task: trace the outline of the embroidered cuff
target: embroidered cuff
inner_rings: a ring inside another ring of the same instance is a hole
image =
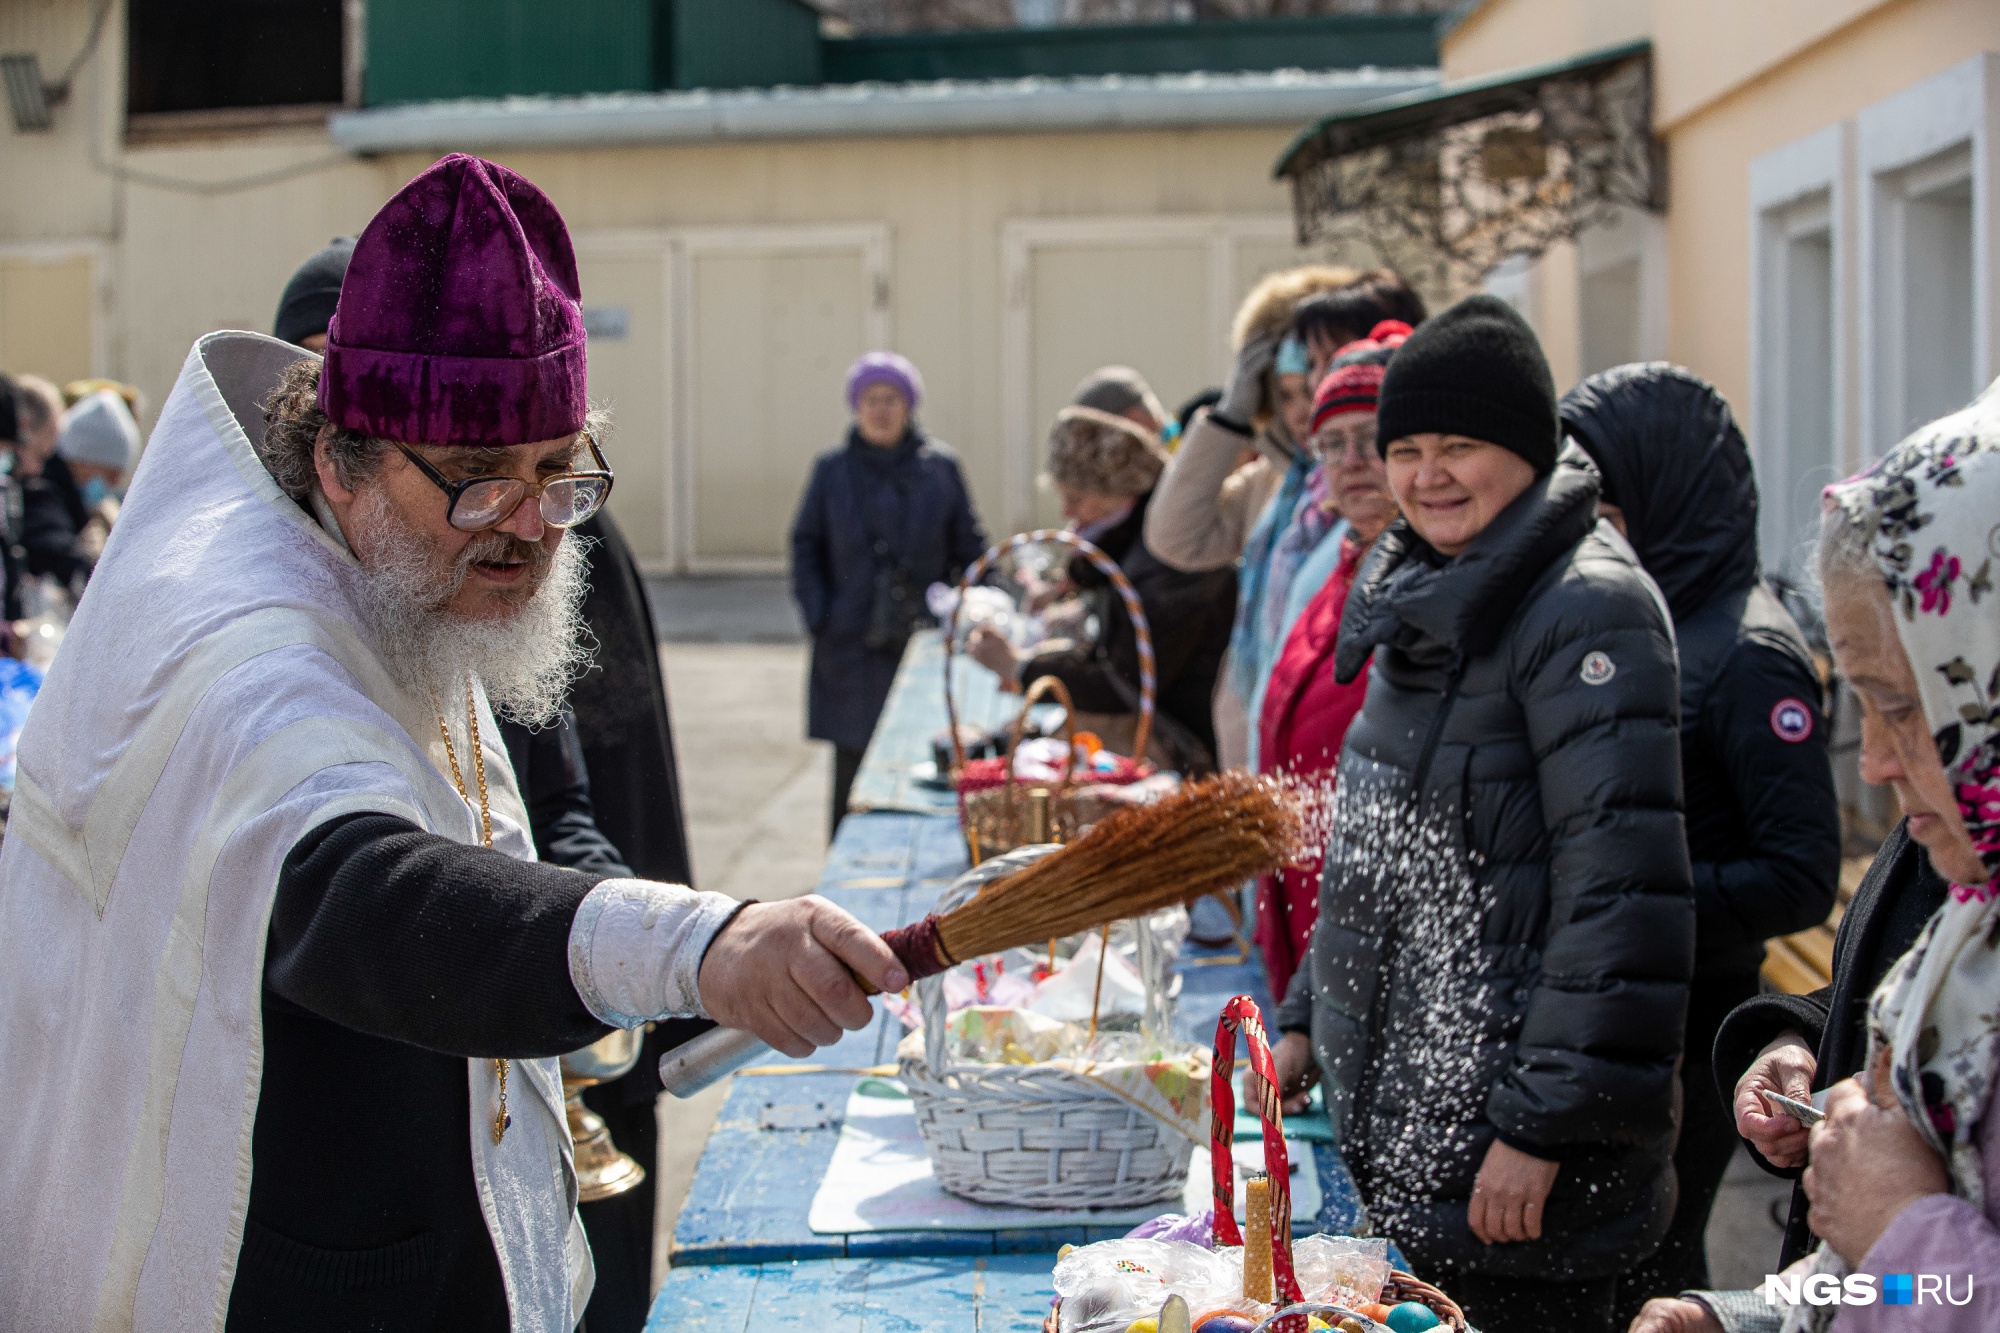
[[[698,989],[698,971],[711,940],[743,905],[721,894],[696,892],[683,886],[633,879],[611,879],[600,882],[585,896],[573,919],[568,946],[569,971],[576,991],[592,1014],[612,1027],[629,1028],[667,1016],[705,1016]]]

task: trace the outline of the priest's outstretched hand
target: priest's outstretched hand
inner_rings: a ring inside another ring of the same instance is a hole
[[[873,1009],[861,980],[879,994],[899,991],[909,984],[908,974],[882,939],[843,909],[816,895],[782,902],[746,905],[717,935],[701,962],[698,984],[704,1010],[724,1026],[746,1030],[788,1056],[801,1057],[838,1040],[843,1030],[861,1030],[873,1020]]]

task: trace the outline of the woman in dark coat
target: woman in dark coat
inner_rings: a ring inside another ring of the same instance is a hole
[[[1597,520],[1598,476],[1579,449],[1561,452],[1551,376],[1531,330],[1504,302],[1476,296],[1426,323],[1395,355],[1380,392],[1377,436],[1403,517],[1380,537],[1351,591],[1338,637],[1336,678],[1353,679],[1373,655],[1366,701],[1346,737],[1311,955],[1281,1005],[1278,1074],[1290,1094],[1324,1070],[1335,1131],[1375,1223],[1487,1333],[1609,1330],[1618,1277],[1657,1245],[1672,1214],[1677,1062],[1695,934],[1680,801],[1676,662],[1666,609],[1626,544]]]
[[[1111,557],[1132,584],[1148,621],[1154,647],[1157,702],[1152,753],[1156,761],[1184,772],[1202,773],[1216,766],[1212,697],[1233,621],[1237,581],[1233,568],[1186,574],[1160,561],[1143,538],[1146,515],[1166,454],[1151,434],[1127,419],[1088,407],[1072,406],[1061,410],[1049,438],[1048,479],[1060,494],[1069,527]],[[1123,602],[1104,574],[1080,555],[1067,563],[1068,582],[1088,601],[1101,629],[1096,644],[1057,643],[1019,654],[1001,637],[981,628],[969,640],[968,653],[1000,675],[1007,689],[1018,689],[1046,674],[1062,680],[1084,721],[1108,733],[1103,738],[1118,752],[1130,748],[1123,731],[1136,731],[1141,678],[1136,634]]]
[[[808,705],[808,736],[835,745],[832,823],[836,828],[847,809],[849,791],[884,704],[912,627],[925,622],[924,592],[931,583],[954,581],[987,545],[953,451],[925,435],[914,414],[922,399],[922,379],[913,364],[895,353],[870,352],[849,369],[846,393],[855,420],[843,445],[818,457],[790,531],[792,592],[813,646]]]
[[[1590,377],[1566,394],[1560,406],[1565,428],[1597,465],[1603,480],[1599,511],[1619,527],[1666,598],[1675,626],[1680,666],[1682,775],[1697,921],[1696,951],[1681,1073],[1684,1118],[1674,1157],[1679,1192],[1673,1223],[1657,1254],[1626,1277],[1621,1287],[1620,1322],[1635,1316],[1647,1297],[1707,1286],[1705,1225],[1738,1136],[1705,1059],[1729,1010],[1757,995],[1765,942],[1824,922],[1833,902],[1840,861],[1840,826],[1817,675],[1798,625],[1759,579],[1756,488],[1749,454],[1726,401],[1706,381],[1675,365],[1652,363],[1619,367]]]

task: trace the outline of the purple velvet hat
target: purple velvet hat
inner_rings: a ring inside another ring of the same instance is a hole
[[[318,393],[319,410],[340,427],[391,440],[425,444],[513,445],[563,437],[582,428],[586,411],[586,358],[578,276],[570,238],[555,206],[537,187],[509,169],[468,155],[452,153],[417,176],[383,206],[357,241],[328,335]]]

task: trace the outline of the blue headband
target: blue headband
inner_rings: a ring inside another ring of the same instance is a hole
[[[1303,375],[1309,373],[1310,365],[1308,351],[1305,343],[1296,337],[1287,335],[1280,343],[1276,354],[1275,369],[1278,374],[1292,374]]]

